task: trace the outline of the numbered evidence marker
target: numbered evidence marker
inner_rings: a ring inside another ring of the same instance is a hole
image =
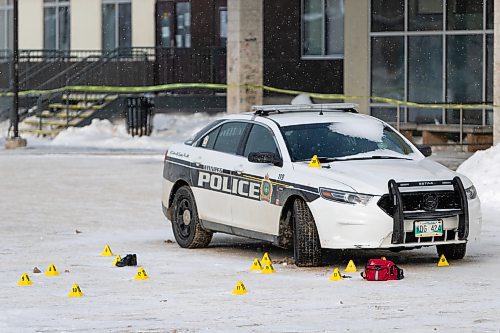
[[[320,168],[321,166],[321,165],[317,156],[318,155],[314,155],[310,161],[309,165],[307,165],[311,168]]]
[[[56,268],[54,264],[50,264],[47,270],[44,275],[47,276],[58,276],[59,274],[59,273]]]
[[[250,269],[252,271],[260,271],[262,270],[262,266],[259,260],[257,259],[259,258],[255,258],[252,265]]]
[[[120,255],[117,255],[113,263],[113,266],[116,266],[117,262],[121,261],[122,259]]]
[[[113,254],[109,246],[110,245],[106,245],[103,251],[100,255],[101,256],[113,256]]]
[[[78,284],[75,283],[72,288],[69,294],[68,293],[68,297],[80,297],[84,296],[84,295],[80,288]]]
[[[276,271],[272,265],[273,264],[266,264],[262,270],[261,271],[262,274],[271,274],[276,272]]]
[[[443,255],[445,254],[442,254],[439,260],[437,265],[438,267],[442,267],[449,266],[449,264],[445,256]]]
[[[272,264],[271,258],[270,257],[268,253],[269,252],[265,252],[261,260],[261,264],[264,265]]]
[[[244,285],[242,281],[238,281],[238,282],[232,292],[232,294],[238,295],[242,295],[247,293],[248,292]]]
[[[134,280],[145,280],[149,279],[149,277],[144,269],[145,268],[140,267],[135,277],[134,276]]]
[[[18,283],[18,286],[28,286],[33,284],[33,283],[30,279],[28,274],[26,273],[24,273],[21,277]]]
[[[352,273],[357,272],[357,269],[353,261],[354,260],[350,260],[344,271],[346,272],[350,272]]]
[[[340,272],[338,268],[335,268],[330,278],[331,281],[338,281],[343,279],[342,274],[341,276]]]

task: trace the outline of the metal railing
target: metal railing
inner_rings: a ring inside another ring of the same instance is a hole
[[[395,114],[393,117],[381,117],[383,120],[393,124],[398,131],[403,130],[420,130],[424,127],[428,129],[443,127],[442,133],[458,133],[458,144],[463,145],[471,144],[464,141],[466,133],[488,134],[493,133],[492,126],[493,117],[492,119],[493,106],[484,103],[464,104],[447,104],[443,103],[433,104],[416,104],[412,103],[410,107],[403,102],[399,104],[385,103],[369,103],[372,116],[378,116],[372,111],[377,108],[384,109],[393,109]],[[427,111],[432,110],[438,111],[439,117],[426,120],[424,116],[411,122],[410,112],[415,112],[419,109]],[[465,112],[469,113],[473,112],[477,115],[472,119],[465,116]]]

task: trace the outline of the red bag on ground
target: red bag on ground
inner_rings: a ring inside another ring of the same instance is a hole
[[[365,271],[360,275],[365,279],[369,281],[379,281],[396,280],[400,280],[404,278],[403,270],[394,264],[392,261],[383,259],[370,259],[367,263],[365,267]]]

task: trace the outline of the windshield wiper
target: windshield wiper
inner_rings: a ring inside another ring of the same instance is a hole
[[[381,159],[398,159],[407,160],[411,160],[413,159],[403,157],[389,156],[385,156],[376,155],[372,156],[359,157],[347,158],[343,158],[339,159],[340,158],[334,159],[337,161],[341,161],[360,160]]]
[[[411,160],[413,159],[401,157],[391,156],[373,155],[375,156],[356,157],[350,158],[346,157],[346,158],[342,157],[338,158],[330,157],[318,157],[319,162],[322,163],[326,163],[340,161],[364,160],[377,159],[398,159],[407,160]],[[310,159],[302,159],[297,161],[310,161]]]

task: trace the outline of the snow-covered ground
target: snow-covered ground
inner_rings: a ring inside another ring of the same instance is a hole
[[[389,331],[412,332],[497,332],[500,325],[500,258],[500,223],[496,220],[500,213],[500,197],[496,192],[500,176],[500,147],[477,153],[458,170],[473,179],[483,203],[484,216],[482,242],[470,245],[465,260],[451,262],[449,267],[436,267],[437,257],[433,248],[397,253],[385,251],[353,251],[328,254],[328,266],[319,268],[300,268],[276,264],[277,274],[265,275],[249,271],[253,259],[268,250],[274,260],[291,257],[292,253],[260,242],[217,234],[209,248],[196,250],[181,249],[175,244],[169,224],[162,215],[160,203],[163,151],[170,141],[184,138],[211,119],[201,117],[195,120],[177,119],[175,125],[165,125],[165,136],[158,132],[150,138],[132,139],[109,134],[98,139],[105,131],[120,133],[120,128],[104,122],[63,135],[60,139],[35,141],[28,139],[31,148],[12,151],[0,150],[0,258],[2,267],[0,282],[0,332],[104,331],[121,332],[230,332],[241,331],[264,332],[372,332]],[[329,280],[333,267],[343,268],[352,258],[360,269],[369,257],[385,256],[393,260],[405,270],[406,279],[392,282],[365,282],[356,272],[351,279],[335,282]],[[139,263],[151,277],[145,281],[135,281],[136,267],[112,267],[113,258],[98,256],[107,243],[118,254],[137,253]],[[35,266],[45,271],[53,262],[61,273],[57,278],[31,272]],[[16,285],[23,272],[29,273],[35,285],[23,288]],[[250,292],[241,296],[232,295],[231,291],[240,279]],[[80,298],[67,297],[74,282],[79,284],[85,296]],[[57,144],[57,140],[71,144]]]

